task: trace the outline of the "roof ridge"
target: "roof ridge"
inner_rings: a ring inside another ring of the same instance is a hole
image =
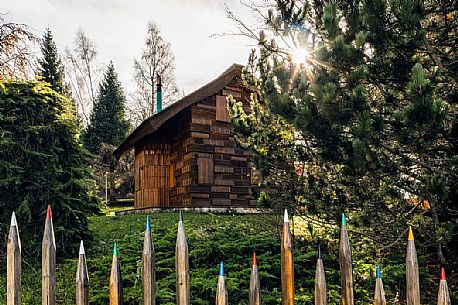
[[[112,154],[118,159],[127,151],[131,149],[135,144],[146,136],[153,133],[166,122],[181,111],[204,98],[216,93],[232,82],[233,79],[238,76],[241,77],[242,69],[245,66],[235,63],[233,63],[219,76],[191,93],[180,99],[166,108],[165,108],[159,113],[154,114],[145,120],[120,144]]]

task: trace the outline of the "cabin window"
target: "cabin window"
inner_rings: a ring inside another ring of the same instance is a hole
[[[174,170],[174,165],[172,162],[169,167],[169,188],[171,188],[175,187],[175,183]]]
[[[214,171],[214,165],[213,158],[203,158],[199,157],[198,159],[197,157],[198,173],[198,183],[201,184],[213,184],[213,179],[214,179],[213,175]]]
[[[216,96],[216,120],[220,121],[229,122],[229,115],[227,107],[227,101],[226,96]]]

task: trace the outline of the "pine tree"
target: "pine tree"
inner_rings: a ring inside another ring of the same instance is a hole
[[[53,35],[50,29],[47,28],[43,36],[41,46],[42,57],[39,61],[38,75],[42,76],[44,81],[49,83],[52,89],[60,93],[64,93],[64,68],[59,57],[56,45],[53,39]]]
[[[129,127],[129,125],[125,118],[125,97],[122,86],[116,73],[112,62],[110,62],[105,73],[102,81],[99,86],[99,91],[98,96],[91,114],[89,125],[87,127],[83,139],[86,146],[92,153],[97,154],[102,143],[108,144],[116,146],[120,144],[122,140],[126,137]]]
[[[456,187],[458,183],[456,146],[457,114],[456,52],[450,52],[450,43],[457,43],[457,9],[451,2],[417,1],[301,1],[276,1],[276,8],[265,14],[269,28],[257,36],[261,50],[251,54],[245,79],[257,87],[264,107],[253,97],[252,114],[245,114],[240,104],[231,101],[231,111],[238,141],[253,152],[255,165],[263,172],[265,183],[275,190],[278,204],[299,206],[302,210],[319,215],[327,220],[336,219],[343,209],[362,225],[357,229],[372,237],[376,248],[399,241],[399,233],[409,223],[417,224],[434,246],[428,253],[435,253],[439,262],[444,263],[458,251],[451,236],[456,228],[456,217],[450,211],[457,194]],[[302,54],[301,62],[293,61],[292,53]],[[270,32],[276,35],[271,40],[267,37]],[[245,34],[253,36],[252,31]]]
[[[38,253],[43,221],[48,203],[52,205],[57,247],[60,253],[73,254],[77,249],[80,240],[90,238],[88,227],[88,216],[98,211],[98,203],[95,194],[95,183],[89,164],[90,154],[82,145],[79,135],[80,129],[69,99],[51,89],[48,83],[34,82],[9,82],[0,84],[0,124],[2,128],[2,140],[0,144],[0,208],[0,238],[4,239],[8,223],[8,216],[15,210],[21,223],[21,238],[27,242],[23,243],[23,253],[29,257]]]

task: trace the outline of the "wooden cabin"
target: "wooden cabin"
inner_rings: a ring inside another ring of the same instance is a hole
[[[113,152],[118,159],[125,153],[134,147],[135,153],[135,208],[158,207],[247,207],[254,206],[257,202],[250,196],[251,180],[250,153],[235,146],[227,106],[227,96],[231,95],[236,99],[244,102],[245,108],[249,107],[249,96],[252,92],[243,86],[241,79],[242,66],[234,64],[216,79],[146,120],[128,136],[126,140]]]

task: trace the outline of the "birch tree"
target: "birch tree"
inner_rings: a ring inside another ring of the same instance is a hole
[[[76,34],[73,50],[66,49],[65,54],[66,78],[68,81],[71,89],[71,93],[76,105],[78,117],[85,127],[88,123],[90,114],[96,97],[96,87],[99,81],[101,70],[97,62],[97,51],[94,42],[80,29]]]
[[[163,102],[165,107],[173,103],[178,97],[178,89],[175,80],[174,72],[175,70],[175,58],[172,52],[170,44],[163,39],[160,34],[160,30],[154,22],[149,22],[144,48],[140,57],[134,60],[134,76],[136,85],[136,89],[131,97],[131,101],[129,105],[130,118],[135,126],[150,116],[155,112],[156,79],[159,74],[162,79]]]

